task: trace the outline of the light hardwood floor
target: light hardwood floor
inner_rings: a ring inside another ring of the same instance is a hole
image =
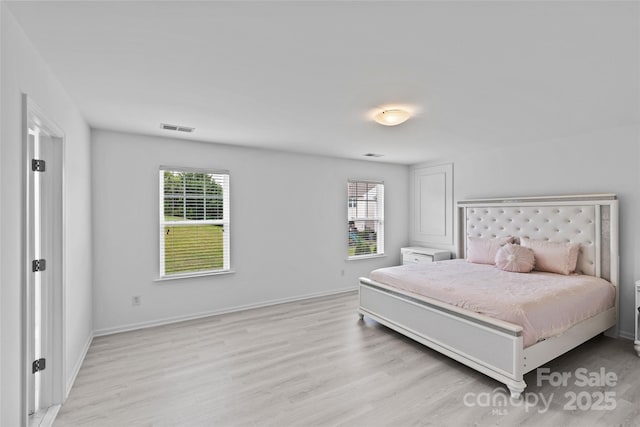
[[[640,425],[640,362],[630,341],[598,337],[548,364],[552,372],[573,372],[581,366],[596,373],[601,367],[619,377],[616,387],[577,387],[571,378],[567,387],[537,386],[535,371],[524,377],[528,385],[525,396],[532,405],[534,394],[552,402],[545,413],[542,402],[529,408],[523,405],[483,406],[482,398],[507,392],[503,385],[384,327],[369,319],[357,320],[357,293],[348,293],[95,338],[68,400],[60,411],[55,426],[313,426],[516,425],[541,426]],[[586,392],[592,397],[603,391],[615,392],[615,410],[565,410],[567,392]]]

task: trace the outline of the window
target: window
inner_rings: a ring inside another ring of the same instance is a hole
[[[159,174],[160,188],[160,276],[164,277],[226,271],[230,270],[230,251],[229,192],[229,172],[216,172],[162,167]]]
[[[384,184],[379,182],[355,181],[349,180],[348,185],[348,193],[347,197],[348,213],[348,258],[356,258],[384,254]]]

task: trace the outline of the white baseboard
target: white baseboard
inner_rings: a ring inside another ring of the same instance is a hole
[[[634,334],[626,331],[621,331],[623,330],[619,331],[619,337],[622,338],[626,339],[633,340],[635,339]]]
[[[174,323],[202,318],[217,315],[276,305],[291,302],[332,295],[356,291],[358,287],[350,287],[334,290],[326,291],[281,299],[273,300],[221,309],[187,315],[172,317],[126,325],[95,330],[93,335],[96,337],[101,336],[164,325]]]
[[[45,414],[40,422],[39,427],[52,427],[59,411],[61,409],[61,405],[55,405],[48,408]]]
[[[81,355],[77,361],[72,373],[71,377],[68,379],[66,389],[65,398],[65,402],[68,397],[73,385],[80,370],[84,361],[91,344],[95,334],[91,334],[88,338],[82,351]]]

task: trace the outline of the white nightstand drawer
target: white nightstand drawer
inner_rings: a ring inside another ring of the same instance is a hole
[[[433,262],[433,257],[432,255],[428,255],[415,253],[404,253],[402,259],[402,263],[404,264],[417,263],[429,262]]]
[[[439,261],[450,259],[451,255],[449,251],[424,247],[401,247],[402,264],[408,264]]]

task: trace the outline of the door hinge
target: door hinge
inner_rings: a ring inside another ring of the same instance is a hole
[[[46,359],[42,358],[41,359],[35,360],[32,364],[32,373],[34,374],[40,371],[45,370],[46,366]]]
[[[37,172],[44,172],[46,168],[46,161],[43,160],[33,159],[31,164],[32,166],[32,171]]]
[[[44,259],[40,259],[38,260],[33,260],[32,263],[32,271],[35,272],[42,271],[46,270],[46,260]]]

